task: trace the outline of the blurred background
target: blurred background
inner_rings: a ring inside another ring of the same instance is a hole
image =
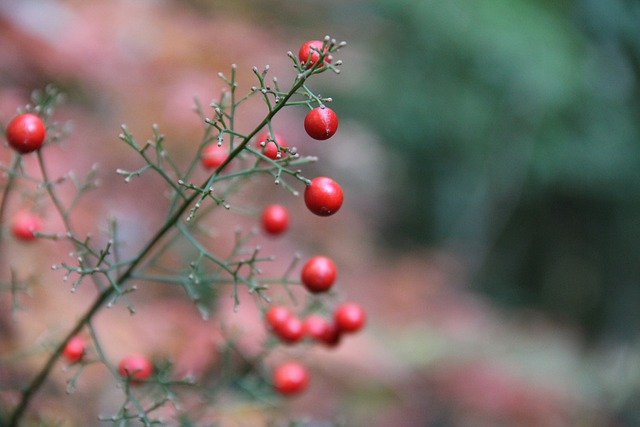
[[[191,110],[194,94],[206,105],[223,87],[215,75],[237,63],[240,85],[253,86],[251,67],[269,65],[282,83],[294,78],[286,52],[326,33],[349,44],[338,56],[344,63],[340,76],[323,74],[311,85],[332,98],[341,123],[337,136],[325,144],[311,142],[302,129],[303,110],[286,111],[276,121],[292,144],[322,159],[311,170],[333,175],[346,188],[345,208],[327,222],[301,215],[282,250],[324,250],[340,260],[341,284],[347,296],[362,301],[369,313],[368,330],[334,351],[315,354],[317,382],[306,395],[289,403],[291,413],[358,426],[640,426],[637,400],[640,396],[640,287],[638,255],[640,247],[640,4],[629,0],[348,0],[240,0],[88,1],[60,0],[4,0],[0,6],[0,121],[6,124],[33,89],[54,83],[68,95],[59,119],[69,119],[74,131],[55,164],[62,171],[71,168],[84,175],[94,162],[101,163],[102,187],[84,211],[88,219],[114,208],[136,234],[154,227],[139,199],[150,202],[163,197],[145,184],[127,188],[131,195],[121,195],[121,180],[111,172],[117,167],[133,169],[137,162],[116,138],[122,122],[143,139],[151,136],[151,124],[158,122],[177,158],[188,159],[202,127]],[[263,112],[248,111],[247,122]],[[236,414],[237,425],[252,425]]]

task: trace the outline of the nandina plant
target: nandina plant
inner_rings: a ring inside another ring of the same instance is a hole
[[[313,387],[313,368],[275,353],[276,364],[266,362],[268,354],[284,350],[284,346],[337,345],[342,332],[354,332],[364,325],[364,311],[343,313],[341,293],[333,285],[336,267],[332,261],[310,267],[300,276],[297,254],[284,261],[263,253],[259,245],[251,243],[257,233],[236,231],[234,249],[224,254],[208,242],[203,224],[216,210],[230,210],[225,219],[231,229],[235,212],[255,212],[255,224],[277,239],[289,224],[289,210],[244,206],[237,211],[231,209],[235,191],[260,179],[275,182],[273,192],[285,191],[295,197],[290,209],[298,216],[311,212],[324,217],[335,214],[343,203],[343,191],[332,178],[306,178],[303,166],[318,159],[304,155],[304,146],[293,147],[285,143],[284,130],[274,131],[273,119],[285,108],[325,111],[331,99],[319,96],[308,85],[316,73],[331,70],[338,74],[342,62],[331,59],[346,44],[327,37],[303,44],[301,57],[288,53],[296,72],[287,88],[281,88],[279,80],[269,76],[269,67],[251,69],[257,83],[242,93],[236,78],[238,70],[232,65],[230,75],[218,73],[225,86],[220,98],[212,101],[208,110],[196,99],[195,111],[203,124],[202,137],[185,165],[171,155],[171,145],[155,124],[151,138],[142,144],[124,125],[119,137],[141,164],[136,170],[117,169],[123,184],[154,173],[162,179],[169,202],[162,224],[147,237],[140,250],[130,257],[122,258],[117,217],[106,224],[94,224],[94,233],[106,232],[104,242],[80,233],[72,218],[78,199],[97,185],[98,170],[93,167],[83,180],[71,173],[61,177],[50,175],[49,158],[62,136],[61,127],[55,120],[55,107],[61,96],[52,86],[34,93],[33,101],[12,118],[5,118],[6,149],[14,152],[10,164],[1,166],[6,171],[0,210],[1,224],[14,224],[2,230],[3,246],[22,244],[25,251],[45,242],[60,247],[52,269],[62,272],[62,279],[72,291],[89,286],[96,292],[91,305],[64,332],[52,331],[39,351],[20,349],[21,356],[46,353],[40,365],[17,376],[18,380],[0,388],[0,426],[48,425],[46,412],[37,402],[44,393],[59,399],[73,399],[81,393],[79,380],[89,366],[103,369],[122,396],[121,405],[111,413],[94,415],[103,422],[115,425],[218,425],[217,413],[206,409],[222,404],[224,394],[231,392],[258,405],[278,405],[278,399],[290,398]],[[242,302],[240,288],[245,287],[268,332],[259,353],[247,353],[230,334],[219,347],[221,357],[213,359],[197,376],[179,374],[162,354],[141,354],[131,349],[122,360],[111,359],[108,345],[92,322],[104,308],[122,305],[134,315],[138,310],[129,297],[141,287],[149,285],[179,287],[205,319],[216,312],[215,296],[220,288],[229,287],[237,310]],[[9,265],[10,277],[3,278],[0,297],[16,302],[19,293],[29,291],[29,278],[21,276]],[[248,100],[256,97],[264,101],[264,117],[255,123],[238,126],[238,113]],[[58,386],[49,379],[56,365],[65,365],[67,395],[52,391]],[[70,202],[60,195],[59,184],[72,177],[76,193]],[[261,274],[263,263],[281,263],[282,274],[268,277]],[[40,175],[34,176],[23,166],[27,155],[35,159]],[[40,214],[48,218],[57,217],[63,229],[50,229],[55,221],[44,224]],[[295,286],[308,294],[303,302],[296,299],[290,289]],[[206,180],[196,182],[198,172],[206,171]],[[11,305],[16,310],[29,310],[28,305]],[[70,246],[70,261],[64,256]]]

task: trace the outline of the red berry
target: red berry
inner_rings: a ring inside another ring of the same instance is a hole
[[[18,152],[25,154],[36,150],[41,147],[44,141],[46,133],[46,128],[42,119],[35,114],[29,113],[25,113],[17,116],[11,120],[6,129],[6,137],[11,147]]]
[[[268,132],[264,132],[256,138],[258,148],[262,149],[262,153],[267,157],[273,160],[278,160],[278,152],[282,157],[282,152],[280,149],[288,147],[286,140],[278,133],[274,133],[274,138],[277,144],[273,142],[273,140]],[[263,148],[262,143],[266,143]]]
[[[81,335],[77,335],[69,339],[65,345],[62,354],[68,361],[73,362],[77,362],[81,360],[85,353],[85,340]]]
[[[26,211],[22,211],[17,213],[13,221],[11,230],[14,236],[18,239],[28,241],[35,239],[36,237],[33,233],[41,230],[43,226],[43,220],[38,216]]]
[[[287,361],[280,365],[274,370],[272,380],[274,389],[280,393],[286,395],[290,395],[298,393],[302,391],[307,387],[309,380],[309,376],[306,368],[300,363],[293,361]]]
[[[307,207],[311,212],[319,216],[330,216],[337,212],[340,208],[343,202],[343,193],[339,184],[332,179],[327,177],[315,177],[305,189],[304,196],[304,200]]]
[[[275,334],[283,341],[290,344],[300,341],[304,335],[304,330],[302,322],[296,317],[291,317],[287,320],[274,329]]]
[[[138,354],[133,354],[128,356],[127,356],[121,360],[118,366],[118,371],[122,377],[128,378],[132,384],[139,383],[139,382],[148,378],[153,374],[153,364],[146,356]]]
[[[319,293],[324,292],[331,288],[336,279],[337,271],[335,264],[330,258],[323,256],[314,256],[307,261],[302,268],[301,273],[301,280],[307,290],[313,293]]]
[[[262,226],[265,231],[270,234],[275,235],[283,233],[287,229],[289,220],[289,215],[287,210],[283,205],[273,204],[266,207],[263,211],[261,218]]]
[[[305,318],[303,324],[306,336],[314,340],[330,346],[334,346],[339,342],[340,334],[334,324],[319,314],[312,314]]]
[[[329,330],[326,335],[322,341],[326,346],[330,347],[334,347],[338,345],[342,336],[341,332],[334,323],[329,323]]]
[[[361,329],[364,325],[366,321],[366,315],[364,309],[358,304],[350,302],[346,302],[338,306],[334,311],[335,324],[338,329],[343,332],[355,332]]]
[[[301,64],[307,69],[311,68],[320,58],[320,52],[327,53],[327,47],[325,47],[323,51],[324,42],[320,40],[311,40],[304,43],[299,49],[298,58]],[[331,63],[331,55],[326,55],[323,62]],[[317,68],[320,69],[325,68],[324,64]]]
[[[201,163],[204,168],[210,170],[215,169],[221,165],[228,156],[228,151],[224,146],[220,146],[216,143],[212,143],[203,148],[201,155]]]
[[[330,138],[336,133],[338,126],[338,118],[336,114],[332,109],[322,106],[324,107],[317,107],[308,112],[304,120],[304,127],[308,135],[317,140],[325,140]]]
[[[280,305],[271,305],[265,314],[265,319],[269,326],[274,330],[278,329],[288,321],[292,316],[291,312],[285,307]]]

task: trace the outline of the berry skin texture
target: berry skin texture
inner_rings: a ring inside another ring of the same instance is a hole
[[[324,107],[317,107],[308,112],[304,120],[304,126],[305,130],[310,137],[317,140],[325,140],[330,138],[336,133],[338,126],[338,118],[336,114],[332,109],[322,106]]]
[[[320,52],[323,48],[324,42],[320,40],[311,40],[306,42],[300,47],[298,55],[299,60],[302,65],[307,64],[305,67],[307,69],[311,68],[320,58]],[[324,57],[324,62],[331,63],[331,57],[332,56],[328,55]],[[324,64],[317,69],[326,68]],[[325,46],[324,52],[326,53],[327,49]]]
[[[83,357],[85,353],[85,340],[82,336],[76,335],[71,338],[65,345],[63,349],[62,355],[70,362],[75,363],[80,361]]]
[[[31,241],[36,239],[34,232],[40,231],[44,225],[42,219],[38,216],[29,212],[23,211],[17,213],[13,221],[11,229],[13,235],[16,238],[23,241]]]
[[[301,280],[307,290],[312,293],[319,293],[328,291],[335,282],[337,274],[337,269],[333,261],[329,258],[325,256],[314,256],[307,261],[302,268],[301,273]]]
[[[305,189],[304,196],[304,200],[307,207],[311,212],[319,216],[329,216],[334,214],[341,208],[343,201],[343,191],[337,182],[330,178],[321,176],[314,178],[311,182]]]
[[[309,376],[306,368],[300,363],[293,361],[287,361],[278,366],[273,372],[272,380],[274,389],[284,395],[293,395],[301,392],[307,387],[309,380]]]
[[[11,120],[6,129],[6,137],[9,144],[15,151],[24,154],[32,152],[40,148],[45,139],[46,133],[46,128],[42,119],[35,114],[29,113],[25,113],[17,116]]]
[[[228,155],[227,149],[223,146],[220,146],[216,143],[212,143],[203,148],[201,155],[201,163],[204,168],[208,170],[216,169],[218,167],[224,162]]]
[[[139,354],[132,354],[123,358],[118,365],[118,371],[123,378],[128,378],[131,384],[137,384],[151,376],[154,370],[152,362],[146,356]]]
[[[279,150],[277,145],[273,141],[270,136],[269,132],[264,132],[256,138],[257,143],[257,147],[262,150],[262,153],[267,157],[273,160],[277,160],[279,151],[282,157],[282,150]],[[274,133],[274,138],[278,145],[279,145],[280,149],[288,147],[286,140],[279,133]],[[261,144],[267,141],[263,147]]]
[[[335,324],[339,331],[347,333],[351,333],[359,331],[363,327],[366,322],[366,314],[363,308],[359,304],[351,302],[345,302],[337,307],[335,310],[334,315]]]
[[[289,215],[287,210],[284,206],[277,204],[273,204],[266,207],[262,212],[261,219],[262,228],[269,234],[274,235],[278,235],[287,230],[289,222]]]

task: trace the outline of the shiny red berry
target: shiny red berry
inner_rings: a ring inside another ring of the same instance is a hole
[[[292,395],[303,391],[307,387],[309,380],[309,375],[306,368],[300,363],[293,361],[288,361],[279,365],[273,372],[272,381],[274,389],[280,393],[286,395]]]
[[[283,233],[288,228],[289,216],[287,209],[283,206],[278,204],[272,204],[265,208],[261,216],[261,221],[262,227],[268,234],[277,235]]]
[[[304,196],[304,200],[307,207],[312,213],[321,216],[329,216],[334,214],[341,208],[343,201],[343,191],[337,182],[330,178],[326,177],[315,177],[305,189]]]
[[[287,148],[288,146],[286,141],[284,137],[277,133],[274,133],[274,138],[271,138],[269,132],[265,132],[257,136],[256,141],[257,147],[262,150],[262,153],[267,157],[273,160],[277,160],[277,159],[282,157],[283,153],[282,148]],[[272,140],[275,139],[276,143]],[[280,157],[277,155],[280,154]],[[262,145],[264,142],[264,146]]]
[[[335,325],[341,332],[351,333],[359,331],[366,324],[366,314],[363,308],[359,304],[351,302],[346,302],[336,307],[334,314]]]
[[[304,126],[305,130],[310,137],[319,140],[325,140],[330,138],[336,133],[338,126],[338,118],[336,114],[332,109],[322,106],[324,107],[317,107],[308,112],[304,120]]]
[[[300,48],[298,54],[298,58],[301,64],[307,69],[311,68],[320,58],[320,52],[327,53],[327,47],[325,46],[323,51],[324,42],[320,40],[311,40],[304,43]],[[327,55],[323,58],[325,63],[331,63],[331,55]],[[325,68],[324,63],[317,69]]]
[[[333,261],[329,258],[325,256],[314,256],[307,261],[303,266],[301,272],[301,280],[306,289],[313,293],[319,293],[328,291],[335,282],[337,274],[337,269]]]
[[[279,305],[271,305],[265,314],[265,319],[269,327],[273,330],[277,329],[281,327],[293,316],[291,312],[286,307]]]
[[[46,128],[42,119],[35,114],[29,113],[25,113],[17,116],[11,120],[6,129],[6,138],[12,148],[17,151],[24,154],[34,151],[41,147],[45,139],[46,133]]]
[[[337,345],[340,339],[340,334],[334,323],[333,323],[324,317],[318,314],[311,314],[304,319],[303,323],[305,334],[307,337],[313,340],[324,344],[328,346],[333,346]]]
[[[287,320],[274,329],[274,333],[285,343],[292,344],[300,341],[304,336],[304,330],[302,322],[296,317],[292,316]]]

